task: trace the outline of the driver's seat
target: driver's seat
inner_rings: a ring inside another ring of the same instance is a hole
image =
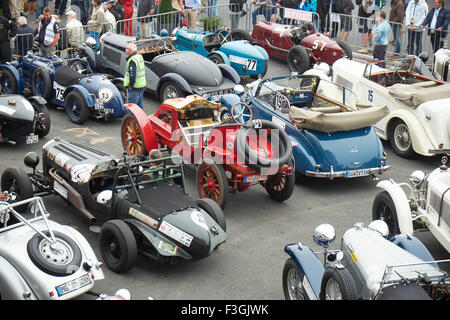
[[[55,72],[54,78],[57,83],[65,87],[73,85],[77,83],[82,79],[86,77],[87,77],[87,75],[81,74],[74,70],[70,67],[67,65],[61,65]]]

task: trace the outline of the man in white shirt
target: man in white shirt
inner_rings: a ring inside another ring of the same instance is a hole
[[[409,3],[405,13],[405,23],[407,27],[408,37],[407,51],[409,55],[414,55],[418,56],[421,52],[422,48],[422,38],[423,30],[419,28],[420,24],[424,21],[428,11],[428,6],[425,0],[413,0],[409,2]]]
[[[428,34],[430,37],[434,52],[438,50],[443,47],[450,18],[450,11],[444,7],[444,0],[434,0],[434,8],[430,10],[426,17],[423,21],[420,26],[421,29],[427,26],[428,30]]]
[[[84,30],[82,24],[77,18],[76,13],[72,10],[71,10],[66,13],[67,19],[66,30],[67,28],[67,35],[69,43],[69,45],[73,48],[77,48],[83,44],[84,40]]]
[[[190,29],[194,28],[196,23],[195,19],[196,17],[196,13],[195,9],[199,8],[201,4],[201,0],[185,0],[185,10],[184,10],[186,21],[187,28]]]

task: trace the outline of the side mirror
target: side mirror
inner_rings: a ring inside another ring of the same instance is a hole
[[[328,248],[334,241],[336,237],[336,235],[335,230],[333,226],[329,224],[321,224],[314,230],[313,237],[314,242],[319,245],[325,248]]]
[[[27,153],[24,158],[24,163],[26,166],[35,170],[35,169],[39,163],[39,157],[37,153],[33,151],[28,153]]]

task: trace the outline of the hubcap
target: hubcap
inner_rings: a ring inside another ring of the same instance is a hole
[[[49,262],[59,265],[65,265],[72,261],[73,256],[73,252],[69,244],[65,241],[61,239],[57,239],[55,242],[51,243],[46,239],[42,239],[39,245],[39,251],[42,256]]]
[[[408,127],[404,124],[398,124],[395,129],[394,133],[394,137],[395,143],[399,150],[403,151],[407,151],[410,147],[411,145],[411,141],[409,132]]]
[[[178,97],[178,93],[176,88],[175,87],[171,85],[167,85],[164,90],[164,100],[167,99],[177,98]]]
[[[326,296],[326,300],[343,300],[342,294],[338,283],[332,278],[330,279],[329,279],[326,285],[326,291],[325,289]]]
[[[305,300],[305,298],[302,283],[300,280],[299,274],[295,268],[291,268],[288,272],[287,279],[287,285],[289,296],[291,300]]]

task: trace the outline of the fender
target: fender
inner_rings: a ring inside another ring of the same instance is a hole
[[[0,256],[0,295],[3,300],[24,300],[25,298],[23,295],[24,292],[30,292],[31,294],[30,300],[35,300],[38,298],[36,296],[20,274],[18,270],[8,261],[3,257]]]
[[[259,51],[265,60],[268,60],[269,58],[269,56],[266,50],[262,47],[258,45],[254,45],[254,48]]]
[[[131,112],[135,117],[142,131],[143,137],[147,152],[151,151],[150,150],[158,148],[158,140],[150,121],[148,117],[142,109],[138,105],[132,104],[125,104],[124,106],[127,112]]]
[[[219,102],[223,104],[223,105],[227,107],[229,113],[231,113],[231,110],[234,104],[235,104],[242,101],[241,100],[239,96],[235,94],[225,94],[220,97]]]
[[[75,84],[67,88],[64,93],[64,100],[65,100],[68,94],[73,91],[78,91],[84,97],[88,107],[92,107],[95,105],[95,101],[94,99],[89,93],[87,89],[80,85]]]
[[[311,298],[311,292],[306,291],[311,301],[312,300],[318,300],[319,298],[321,281],[325,269],[320,261],[314,253],[310,248],[304,245],[296,244],[286,245],[284,250],[295,262],[298,268],[303,272],[309,283],[315,296]]]
[[[33,100],[42,105],[48,104],[47,103],[47,102],[43,97],[39,96],[32,96],[27,99],[29,100]]]
[[[8,63],[6,64],[4,64],[0,65],[0,67],[5,68],[12,72],[16,80],[17,87],[18,89],[17,94],[23,95],[24,86],[22,78],[17,68],[12,65]]]
[[[430,156],[428,150],[438,148],[432,144],[428,135],[423,128],[422,124],[418,120],[414,115],[405,110],[399,110],[392,111],[389,115],[389,119],[386,123],[386,127],[384,129],[385,135],[388,139],[388,130],[389,125],[393,119],[398,118],[405,122],[406,125],[408,126],[411,137],[412,143],[413,148],[416,153],[426,156]]]
[[[236,70],[230,65],[226,64],[220,64],[216,65],[218,66],[223,76],[234,82],[236,85],[240,83],[240,77]]]
[[[154,229],[140,221],[132,219],[123,219],[132,229],[137,229],[139,233],[146,238],[159,254],[170,257],[176,256],[181,257],[187,260],[192,260],[191,256],[181,248],[165,237],[157,232],[156,229]],[[178,247],[176,252],[173,254],[163,249],[159,242],[169,243],[175,247]]]
[[[434,259],[429,251],[421,241],[417,238],[410,235],[401,234],[391,237],[390,241],[412,254],[424,261],[434,261]]]
[[[403,189],[397,184],[392,180],[384,180],[377,183],[377,187],[385,191],[389,194],[393,201],[396,209],[398,222],[401,235],[402,234],[413,235],[413,227],[409,202],[407,197]]]
[[[316,161],[314,157],[306,150],[304,146],[296,137],[292,135],[288,135],[291,141],[292,145],[292,152],[295,162],[296,171],[302,174],[302,175],[306,175],[306,170],[316,171]]]
[[[118,82],[123,84],[124,78],[122,77],[119,77],[115,78],[109,80],[112,82],[115,86],[117,82]]]
[[[227,55],[224,53],[220,51],[213,51],[209,53],[207,57],[209,59],[211,55],[215,53],[216,54],[220,55],[222,58],[224,62],[224,64],[229,65],[231,65],[231,63]]]
[[[161,77],[160,79],[157,86],[156,91],[156,97],[159,98],[159,91],[162,84],[167,81],[172,81],[179,85],[183,91],[189,94],[193,94],[193,92],[190,86],[186,80],[181,76],[179,74],[173,73],[168,73]]]

